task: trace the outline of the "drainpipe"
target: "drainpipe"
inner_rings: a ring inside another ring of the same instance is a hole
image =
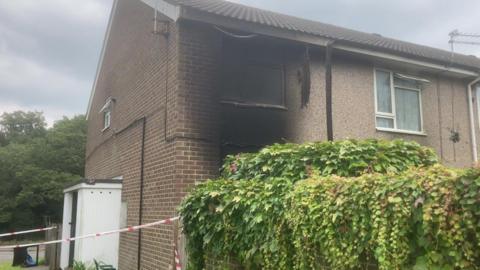
[[[146,117],[142,117],[142,126],[141,149],[140,172],[140,187],[139,210],[139,215],[138,224],[141,225],[143,221],[143,215],[144,193],[144,168],[145,146],[145,141],[146,125],[146,121],[147,121]],[[141,266],[141,259],[142,237],[142,230],[138,230],[138,238],[137,261],[137,269],[140,270]]]
[[[474,115],[472,93],[472,88],[476,83],[480,82],[480,76],[476,79],[468,84],[468,90],[467,88],[468,94],[468,99],[469,113],[470,123],[472,146],[473,162],[474,160],[475,166],[478,161],[477,144],[476,139],[476,135],[474,121]]]
[[[327,137],[328,141],[333,141],[333,123],[332,100],[332,46],[335,41],[330,41],[326,44],[326,48],[325,69],[326,69],[325,74],[326,106]]]

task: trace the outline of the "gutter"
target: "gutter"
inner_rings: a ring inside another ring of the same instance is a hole
[[[388,60],[400,63],[409,64],[414,65],[420,67],[427,68],[443,72],[447,72],[466,77],[474,76],[478,77],[479,73],[468,70],[467,69],[452,67],[446,65],[436,64],[428,61],[415,59],[407,57],[400,56],[395,54],[383,52],[377,50],[371,49],[365,49],[347,45],[336,44],[334,49],[352,53],[362,55]]]
[[[474,164],[475,166],[478,162],[477,143],[476,139],[476,135],[474,121],[473,98],[472,91],[473,85],[474,85],[479,82],[480,82],[480,77],[478,77],[478,78],[468,84],[467,90],[468,98],[469,115],[470,121],[470,127],[472,144],[471,145]]]

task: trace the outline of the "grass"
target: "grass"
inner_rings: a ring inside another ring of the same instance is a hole
[[[3,263],[1,264],[0,265],[0,270],[20,270],[23,268],[19,267],[13,267],[12,268],[11,263]]]

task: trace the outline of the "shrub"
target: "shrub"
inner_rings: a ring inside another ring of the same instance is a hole
[[[267,179],[271,177],[281,177],[296,181],[305,179],[313,172],[320,175],[358,176],[365,173],[398,173],[404,171],[410,167],[431,166],[439,161],[433,150],[423,147],[416,143],[399,140],[390,141],[378,140],[346,140],[334,142],[321,142],[302,144],[277,144],[265,148],[257,153],[246,153],[227,157],[222,168],[222,177],[226,179]]]
[[[265,181],[260,179],[245,181],[226,180],[210,181],[200,185],[186,198],[181,207],[181,213],[187,238],[191,269],[203,269],[205,254],[220,258],[235,258],[248,269],[480,269],[480,170],[458,171],[437,165],[428,168],[415,169],[399,174],[369,174],[358,177],[322,176],[313,176],[309,179],[295,183],[286,178],[275,178]]]
[[[93,270],[96,268],[92,266],[91,266],[87,263],[79,261],[74,261],[72,270]]]
[[[205,252],[214,257],[227,258],[229,254],[238,259],[247,266],[261,265],[265,257],[264,254],[275,256],[275,251],[279,251],[279,247],[289,245],[282,240],[290,241],[292,239],[282,237],[280,224],[287,219],[282,215],[286,213],[285,195],[293,189],[293,184],[283,179],[272,179],[268,182],[256,180],[248,181],[219,180],[206,182],[197,187],[184,201],[181,207],[181,213],[184,225],[184,232],[187,236],[188,242],[189,264],[192,269],[203,269]]]

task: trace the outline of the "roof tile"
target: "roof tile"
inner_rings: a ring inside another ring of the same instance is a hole
[[[363,45],[416,57],[421,57],[447,64],[450,63],[451,52],[439,49],[411,43],[381,36],[374,34],[362,32],[341,27],[273,12],[226,1],[222,0],[168,0],[171,2],[200,11],[239,20],[260,24],[291,31],[300,32],[321,37]],[[480,69],[480,58],[460,54],[455,54],[452,63],[459,66],[471,68],[476,70]]]

